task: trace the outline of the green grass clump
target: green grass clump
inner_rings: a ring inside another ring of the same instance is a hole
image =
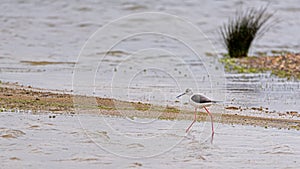
[[[236,58],[239,57],[247,57],[250,47],[252,43],[255,38],[260,36],[272,25],[267,23],[273,15],[266,13],[266,6],[265,8],[261,8],[257,10],[253,8],[248,9],[244,12],[237,12],[237,16],[233,19],[230,19],[228,24],[225,24],[222,28],[221,26],[220,32],[226,48],[230,57]]]
[[[224,63],[224,64],[226,71],[230,72],[243,73],[254,73],[263,72],[266,70],[264,69],[249,67],[246,65],[240,64],[236,58],[232,58],[226,57],[225,58],[221,58],[220,61],[220,62]]]

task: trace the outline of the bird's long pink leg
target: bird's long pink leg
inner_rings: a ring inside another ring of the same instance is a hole
[[[214,132],[213,120],[213,116],[212,115],[205,106],[203,108],[206,110],[209,115],[211,119],[212,133],[211,144],[213,142]]]
[[[197,114],[197,108],[195,108],[194,120],[193,121],[190,125],[186,130],[187,133],[189,130],[196,121],[197,117],[196,118]]]

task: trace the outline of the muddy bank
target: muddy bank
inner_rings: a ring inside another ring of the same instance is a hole
[[[18,84],[2,83],[0,85],[0,107],[1,111],[18,111],[29,112],[34,114],[41,113],[59,114],[66,113],[72,114],[79,113],[97,113],[105,115],[118,116],[123,116],[131,118],[137,117],[144,118],[171,119],[183,120],[184,119],[193,119],[193,111],[181,110],[175,107],[163,107],[146,104],[138,102],[131,102],[119,101],[114,99],[82,96],[76,96],[75,98],[79,97],[83,99],[96,101],[96,107],[74,107],[74,96],[69,92],[56,90],[52,91],[17,85]],[[237,113],[226,114],[217,112],[214,113],[215,121],[227,124],[236,124],[270,127],[294,129],[300,130],[300,120],[291,118],[282,119],[278,118],[270,118],[240,115]],[[209,120],[206,113],[203,112],[199,114],[199,121]],[[225,109],[232,111],[236,111],[234,107],[226,107]],[[258,108],[256,109],[250,108],[254,111],[264,111]],[[293,112],[293,115],[299,116],[298,112]],[[80,110],[87,110],[85,111],[77,111]]]
[[[239,73],[254,73],[261,72],[270,71],[275,75],[282,78],[286,78],[290,79],[291,78],[300,79],[300,53],[286,53],[286,54],[275,56],[260,56],[256,57],[234,58],[224,58],[220,60],[224,63],[225,63],[225,68],[229,71],[235,71]]]

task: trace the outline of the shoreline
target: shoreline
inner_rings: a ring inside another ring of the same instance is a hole
[[[8,112],[14,110],[26,111],[35,114],[43,113],[54,114],[78,114],[79,111],[82,114],[97,114],[113,116],[118,116],[132,118],[136,117],[143,118],[153,118],[171,120],[192,120],[194,115],[193,111],[181,110],[175,107],[166,107],[158,106],[137,102],[129,102],[106,98],[86,96],[75,96],[69,91],[50,90],[30,87],[32,86],[24,86],[16,84],[3,82],[0,85],[0,108],[1,112]],[[213,113],[216,122],[227,124],[235,124],[257,126],[268,128],[269,127],[300,130],[300,120],[294,119],[286,119],[240,115],[236,113],[231,114],[217,113]],[[88,101],[88,105],[80,105],[74,106],[74,98],[76,98],[79,97]],[[204,112],[200,112],[199,115],[198,121],[209,121],[208,115]],[[91,101],[95,102],[92,108],[88,106]],[[228,107],[224,109],[232,109]],[[53,116],[49,116],[50,119]]]

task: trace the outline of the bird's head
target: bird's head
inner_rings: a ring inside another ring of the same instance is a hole
[[[178,98],[184,95],[189,95],[189,96],[193,94],[192,90],[189,88],[187,88],[184,93],[181,94],[176,97],[177,98]]]
[[[190,96],[191,95],[193,94],[192,89],[188,88],[185,90],[185,94]]]

